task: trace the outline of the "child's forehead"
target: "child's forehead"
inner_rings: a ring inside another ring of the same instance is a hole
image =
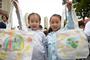
[[[33,15],[30,16],[31,20],[32,18],[35,19],[39,19],[39,16],[35,14]]]
[[[54,16],[50,19],[61,19],[57,16]]]
[[[31,15],[31,17],[40,17],[36,14],[32,14],[34,15]]]
[[[30,17],[30,21],[39,21],[39,17],[37,15],[33,15]]]
[[[59,17],[55,16],[54,15],[51,19],[51,22],[61,21]]]

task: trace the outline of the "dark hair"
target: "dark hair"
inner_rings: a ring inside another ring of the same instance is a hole
[[[61,16],[57,14],[53,14],[50,18],[50,22],[53,16],[57,16],[60,20],[61,22]]]
[[[42,25],[39,25],[39,28],[42,29],[43,28]],[[28,28],[31,28],[31,26],[28,26]]]
[[[29,25],[28,28],[31,28]]]
[[[42,25],[39,25],[39,28],[42,29],[43,28]]]
[[[81,26],[85,27],[85,25],[84,21],[80,21],[78,22],[79,24],[79,28]]]
[[[51,27],[49,27],[48,32],[49,33],[53,31]]]
[[[5,16],[8,21],[8,16],[7,15],[2,15],[1,19],[2,17],[2,20],[4,16]]]
[[[43,32],[47,37],[48,33],[48,30],[46,30],[44,31]]]
[[[39,21],[41,21],[41,17],[40,16],[38,13],[32,13],[28,15],[28,23],[30,18],[32,15],[37,15],[39,17]]]
[[[50,22],[53,16],[57,16],[60,20],[61,22],[61,16],[57,14],[53,14],[50,18]],[[48,33],[52,32],[53,31],[51,27],[49,27]]]

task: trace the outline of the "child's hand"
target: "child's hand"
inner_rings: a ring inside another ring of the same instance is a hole
[[[67,3],[67,5],[66,5],[68,9],[68,11],[71,11],[72,7],[72,1],[70,1],[68,0]]]

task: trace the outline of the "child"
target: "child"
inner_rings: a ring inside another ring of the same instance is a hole
[[[39,26],[41,22],[41,18],[39,14],[35,13],[31,13],[30,15],[29,13],[28,19],[28,23],[31,29],[32,30],[37,31],[35,30],[39,30]]]
[[[61,25],[61,16],[57,14],[55,14],[51,16],[50,21],[50,28],[49,28],[47,37],[48,43],[48,60],[59,60],[59,59],[56,53],[55,48],[56,48],[55,45],[55,38],[54,33],[60,29]]]
[[[61,16],[57,14],[55,14],[51,16],[50,20],[50,24],[49,33],[51,32],[55,32],[59,30],[61,26]]]
[[[59,30],[60,30],[61,26],[61,16],[57,14],[55,14],[51,16],[50,21],[50,26],[47,37],[48,43],[48,60],[74,60],[72,59],[62,59],[57,55],[56,42],[56,37],[55,33]]]
[[[34,31],[35,32],[36,40],[37,38],[36,43],[33,48],[32,59],[30,60],[47,60],[46,55],[45,42],[45,36],[43,32],[42,33],[40,28],[41,18],[39,14],[35,13],[31,13],[30,15],[29,13],[28,19],[28,23],[30,27],[29,30]]]

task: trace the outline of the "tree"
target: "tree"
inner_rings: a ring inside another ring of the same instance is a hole
[[[73,0],[74,5],[75,6],[73,7],[77,9],[75,10],[77,15],[80,16],[82,16],[80,17],[84,19],[86,17],[90,17],[90,0]]]

